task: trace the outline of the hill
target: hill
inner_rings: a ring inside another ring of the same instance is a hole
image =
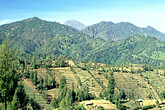
[[[22,57],[26,57],[30,58],[33,56],[40,56],[38,57],[44,56],[44,57],[53,55],[54,56],[59,56],[61,55],[73,58],[79,61],[89,61],[102,62],[112,64],[123,64],[127,63],[146,64],[158,65],[165,64],[165,47],[164,49],[165,43],[162,41],[160,41],[153,37],[147,37],[139,35],[134,35],[130,37],[123,38],[122,40],[114,41],[109,40],[105,41],[102,39],[96,37],[93,38],[86,34],[82,33],[75,29],[65,25],[55,22],[50,22],[42,20],[36,17],[31,18],[16,22],[0,26],[0,42],[7,38],[11,41],[9,43],[14,50],[18,50]],[[150,27],[149,30],[156,31]],[[116,25],[111,22],[110,24]],[[121,31],[122,33],[122,28]]]
[[[31,55],[39,48],[41,47],[48,41],[56,35],[59,34],[70,34],[77,31],[74,29],[56,22],[50,22],[42,20],[36,17],[32,17],[34,18],[31,18],[16,22],[8,24],[7,24],[0,26],[0,42],[5,39],[8,38],[10,41],[10,43],[14,49],[16,49],[23,54],[25,53]]]
[[[95,59],[96,62],[107,62],[111,64],[120,64],[131,63],[136,64],[134,63],[143,64],[153,64],[158,65],[165,64],[165,60],[164,62],[165,56],[165,51],[164,46],[165,48],[165,43],[162,41],[160,41],[153,37],[145,37],[137,35],[135,35],[122,40],[117,41],[113,41],[105,42],[104,45],[99,48],[95,48],[97,49],[97,51],[95,50],[91,51],[85,58],[86,59]]]
[[[133,35],[137,34],[145,36],[152,36],[164,41],[165,41],[165,34],[158,31],[150,26],[149,26],[146,28],[140,28],[136,26],[135,25],[128,22],[112,23],[114,22],[101,22],[96,24],[95,24],[84,29],[82,32],[89,35],[94,38],[98,38],[98,37],[103,39],[106,40],[110,40],[108,39],[115,40],[119,40]]]
[[[64,21],[62,24],[73,27],[74,28],[80,30],[82,30],[86,28],[86,26],[78,21],[74,20],[66,20],[68,21]]]

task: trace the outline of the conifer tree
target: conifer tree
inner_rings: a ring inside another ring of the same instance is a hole
[[[12,103],[12,106],[13,110],[18,110],[19,109],[26,110],[26,107],[28,103],[29,99],[29,98],[26,94],[25,89],[24,91],[24,86],[20,84],[17,88],[14,95]]]
[[[16,87],[17,87],[19,75],[18,74],[18,68],[17,66],[19,63],[17,59],[16,55],[12,49],[8,47],[7,41],[5,41],[5,43],[4,41],[0,47],[0,93],[1,101],[5,103],[5,110],[7,110],[7,102],[12,100],[13,98],[13,96],[15,92]]]
[[[108,79],[107,92],[106,96],[107,94],[107,99],[111,101],[112,103],[113,101],[114,92],[115,86],[115,79],[114,81],[113,73],[111,73]]]

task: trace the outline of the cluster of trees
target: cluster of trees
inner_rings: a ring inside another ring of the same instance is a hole
[[[55,59],[54,67],[65,67],[69,66],[68,62],[66,61],[66,57],[62,56],[59,56],[59,57]]]
[[[28,104],[31,104],[32,108],[35,109],[40,108],[40,106],[34,100],[29,98],[24,89],[24,87],[21,82],[20,77],[20,69],[18,65],[19,65],[19,59],[14,51],[10,48],[9,47],[7,41],[4,41],[0,47],[0,103],[4,103],[4,109],[7,110],[16,110],[20,109],[24,110],[26,109]]]
[[[59,94],[57,99],[55,98],[52,100],[51,105],[55,108],[59,107],[59,109],[63,110],[67,109],[65,110],[70,110],[75,109],[74,104],[75,101],[81,101],[89,99],[90,101],[90,99],[94,99],[95,97],[95,95],[89,93],[89,91],[88,87],[84,86],[82,86],[82,88],[75,92],[74,89],[74,85],[72,82],[72,88],[71,90],[67,88],[66,78],[65,76],[61,76],[60,79],[59,90],[58,92]]]
[[[113,74],[113,72],[111,72],[108,76],[108,82],[106,91],[104,91],[102,95],[100,92],[100,98],[106,98],[106,100],[108,100],[115,104],[117,108],[121,110],[125,110],[125,107],[121,104],[121,100],[124,99],[126,99],[126,95],[124,91],[125,90],[120,90],[120,89],[117,91],[115,91],[115,82]]]
[[[33,56],[31,62],[31,66],[33,69],[44,68],[49,69],[47,68],[56,67],[65,67],[69,66],[68,62],[66,61],[67,59],[66,58],[68,57],[64,56],[50,56],[48,55],[46,56],[41,55],[37,57]],[[54,60],[54,65],[53,63]]]
[[[43,79],[42,77],[38,75],[37,71],[31,71],[30,74],[30,78],[32,82],[36,87],[38,91],[48,90],[49,89],[56,88],[58,85],[56,81],[55,82],[55,77],[53,77],[47,73]]]
[[[161,91],[159,95],[160,97],[160,99],[165,99],[165,90],[164,90],[162,91]]]
[[[44,68],[48,68],[52,67],[52,61],[51,57],[46,57],[44,58],[43,56],[39,56],[37,57],[33,56],[31,62],[31,66],[33,69]]]
[[[144,66],[143,64],[143,71],[154,71],[153,67],[150,66],[145,64]]]

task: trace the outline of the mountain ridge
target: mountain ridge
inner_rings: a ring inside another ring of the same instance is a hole
[[[10,42],[9,43],[12,48],[19,51],[22,57],[42,56],[57,55],[57,56],[64,55],[77,60],[84,61],[91,61],[102,62],[112,64],[130,63],[145,64],[149,63],[156,65],[165,64],[165,44],[163,41],[157,40],[157,38],[139,35],[131,35],[120,40],[115,41],[111,40],[104,40],[98,37],[93,38],[86,34],[82,33],[82,32],[68,26],[55,22],[49,22],[36,18],[30,18],[24,20],[0,26],[0,43],[5,39],[9,38]],[[104,24],[107,22],[101,22]],[[125,23],[120,23],[123,24]]]
[[[161,40],[165,41],[165,34],[160,32],[152,27],[151,26],[147,28],[143,28],[137,27],[137,26],[133,24],[128,22],[124,22],[114,23],[110,21],[108,22],[102,21],[102,22],[89,26],[83,30],[81,31],[84,33],[89,35],[94,38],[98,38],[98,37],[103,39],[106,40],[118,40],[134,35],[138,34],[144,36],[153,36]]]

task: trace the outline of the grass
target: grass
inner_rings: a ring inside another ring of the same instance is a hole
[[[78,77],[80,78],[83,85],[87,85],[89,89],[90,93],[95,93],[96,96],[99,96],[99,93],[102,92],[102,88],[101,87],[96,81],[88,72],[88,71],[83,70],[79,68],[78,68],[74,71],[76,72]]]
[[[156,72],[154,71],[152,72],[148,72],[142,73],[142,74],[144,78],[154,89],[157,93],[158,94],[163,90],[165,89],[165,77],[161,75],[161,72],[160,74],[156,74]]]
[[[146,99],[148,95],[150,92],[153,93],[154,96],[155,92],[154,91],[150,89],[150,85],[148,85],[146,81],[138,74],[125,73],[121,73],[115,72],[114,74],[115,82],[117,87],[124,90],[128,96],[128,92],[133,92],[135,96],[133,97],[138,98]]]

